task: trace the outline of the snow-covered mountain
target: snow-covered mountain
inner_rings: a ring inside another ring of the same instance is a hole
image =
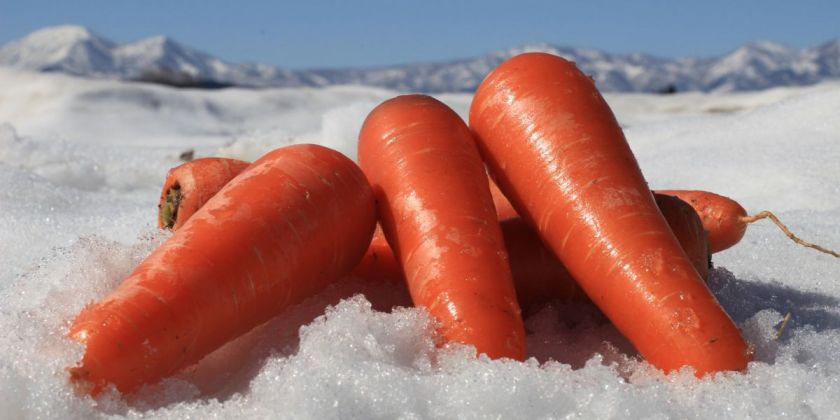
[[[579,49],[546,44],[534,44],[491,53],[480,57],[444,62],[397,65],[373,68],[290,70],[262,64],[233,64],[160,36],[119,45],[79,26],[59,26],[41,29],[0,48],[0,65],[39,71],[57,71],[81,76],[153,81],[178,85],[305,86],[322,86],[338,84],[360,84],[406,91],[433,92],[471,92],[489,71],[507,58],[525,51],[546,51],[576,61],[580,68],[593,76],[602,90],[624,92],[652,92],[672,87],[678,90],[721,91],[755,90],[778,86],[805,85],[832,78],[840,78],[840,38],[813,48],[794,49],[770,42],[751,43],[721,57],[665,59],[644,54],[623,55],[588,49]]]

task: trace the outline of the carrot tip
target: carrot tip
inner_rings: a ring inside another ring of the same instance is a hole
[[[97,396],[102,390],[102,386],[97,384],[90,380],[90,372],[82,366],[75,366],[77,367],[67,368],[69,375],[69,381],[72,385],[74,391],[80,395],[86,395]]]
[[[86,380],[89,376],[89,372],[82,367],[73,367],[68,369],[70,376],[71,381],[81,381]]]
[[[796,243],[805,247],[817,250],[818,251],[835,257],[840,259],[840,253],[817,244],[805,241],[793,234],[786,225],[782,223],[776,215],[769,211],[764,210],[754,215],[741,217],[741,221],[746,224],[752,223],[766,218],[770,220],[785,233],[786,236]]]

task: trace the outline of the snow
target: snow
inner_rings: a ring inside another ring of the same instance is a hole
[[[0,69],[0,256],[0,329],[6,332],[0,346],[0,417],[9,418],[454,418],[710,418],[837,418],[840,414],[840,274],[840,261],[795,245],[767,221],[751,225],[741,245],[717,255],[709,285],[757,351],[747,373],[724,373],[698,381],[688,370],[666,376],[638,358],[630,345],[592,308],[579,304],[555,304],[532,310],[526,319],[530,359],[523,363],[475,358],[470,348],[456,345],[437,348],[433,325],[424,310],[407,307],[406,293],[398,287],[346,279],[207,357],[196,366],[126,399],[112,392],[96,400],[73,393],[65,369],[79,359],[82,349],[64,337],[71,319],[85,304],[103,296],[168,235],[154,228],[158,189],[168,168],[178,164],[178,153],[193,148],[198,156],[219,155],[253,159],[269,149],[292,143],[315,142],[355,156],[355,138],[365,114],[394,92],[353,86],[263,90],[229,89],[217,91],[177,90],[156,86]],[[652,187],[710,189],[736,198],[750,211],[774,210],[800,237],[840,249],[840,119],[840,84],[821,85],[738,94],[607,95]],[[464,117],[471,99],[467,94],[438,95]],[[793,317],[777,341],[777,328],[788,311]]]

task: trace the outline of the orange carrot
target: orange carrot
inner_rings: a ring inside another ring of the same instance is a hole
[[[668,372],[689,365],[699,375],[723,370],[744,370],[750,358],[749,350],[738,329],[720,306],[690,262],[659,211],[630,149],[614,116],[589,77],[580,72],[573,63],[549,54],[529,53],[511,58],[493,70],[479,86],[470,109],[470,123],[482,153],[495,180],[521,216],[536,230],[592,300],[650,363]]]
[[[159,227],[175,230],[182,225],[226,184],[247,167],[251,163],[239,160],[223,158],[201,158],[183,164],[169,170],[162,191],[159,207]],[[351,273],[357,277],[379,281],[394,282],[404,282],[401,269],[392,252],[379,225],[377,224],[371,243],[361,261]]]
[[[684,190],[663,190],[659,193],[677,197],[689,203],[701,217],[705,229],[709,234],[709,244],[712,252],[718,252],[732,247],[742,239],[746,231],[747,225],[756,221],[768,218],[775,224],[793,241],[803,246],[840,258],[840,253],[803,240],[794,235],[772,212],[762,211],[754,215],[748,215],[745,209],[736,201],[724,196],[704,191]]]
[[[71,369],[71,379],[90,385],[90,392],[97,393],[107,384],[113,384],[122,392],[131,392],[141,385],[154,382],[194,363],[216,348],[273,317],[290,305],[316,293],[328,284],[345,275],[359,262],[370,240],[375,224],[375,207],[370,187],[361,171],[352,161],[335,151],[316,145],[296,145],[275,150],[262,157],[226,185],[161,246],[146,258],[118,288],[103,300],[84,309],[71,326],[69,336],[85,345],[86,351],[79,365]]]
[[[400,262],[414,303],[425,307],[440,322],[443,339],[474,345],[479,353],[485,353],[492,358],[506,357],[523,360],[525,356],[525,339],[524,328],[516,298],[499,225],[496,219],[483,165],[469,130],[456,113],[440,102],[428,96],[408,95],[388,100],[373,110],[366,119],[360,133],[358,154],[361,167],[370,180],[378,205],[381,225]]]
[[[158,216],[158,224],[160,228],[169,228],[174,231],[181,227],[185,221],[227,183],[247,167],[250,163],[239,160],[213,157],[193,160],[171,169],[167,174],[161,193]]]
[[[565,267],[550,250],[546,248],[535,231],[529,227],[525,221],[517,217],[502,221],[501,225],[508,253],[518,300],[524,310],[536,304],[553,300],[570,301],[588,300],[585,293]],[[677,198],[657,195],[656,202],[693,266],[704,280],[708,279],[709,255],[705,232],[699,218],[690,206]]]
[[[739,242],[745,234],[747,224],[743,221],[747,216],[746,210],[738,203],[730,198],[709,192],[685,190],[662,190],[658,193],[676,197],[690,204],[701,218],[704,228],[708,233],[709,246],[713,252],[718,252],[729,248]]]
[[[654,193],[655,202],[671,230],[693,266],[705,281],[708,277],[708,273],[711,266],[711,253],[707,236],[700,218],[691,206],[679,198],[656,193]]]
[[[527,310],[536,304],[557,300],[562,301],[585,301],[589,299],[565,267],[557,258],[543,243],[535,231],[524,221],[518,217],[504,220],[500,223],[509,255],[511,269],[518,301],[523,310]]]

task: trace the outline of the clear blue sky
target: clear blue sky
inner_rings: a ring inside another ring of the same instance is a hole
[[[531,42],[546,42],[579,47],[590,47],[618,53],[645,52],[667,57],[720,55],[752,40],[765,39],[796,47],[812,46],[840,36],[840,1],[776,1],[705,0],[701,1],[516,1],[413,1],[391,0],[358,1],[320,0],[292,2],[246,1],[84,1],[0,0],[0,43],[4,43],[42,27],[60,24],[80,24],[118,43],[161,34],[233,62],[256,61],[292,68],[366,66],[467,57]]]

